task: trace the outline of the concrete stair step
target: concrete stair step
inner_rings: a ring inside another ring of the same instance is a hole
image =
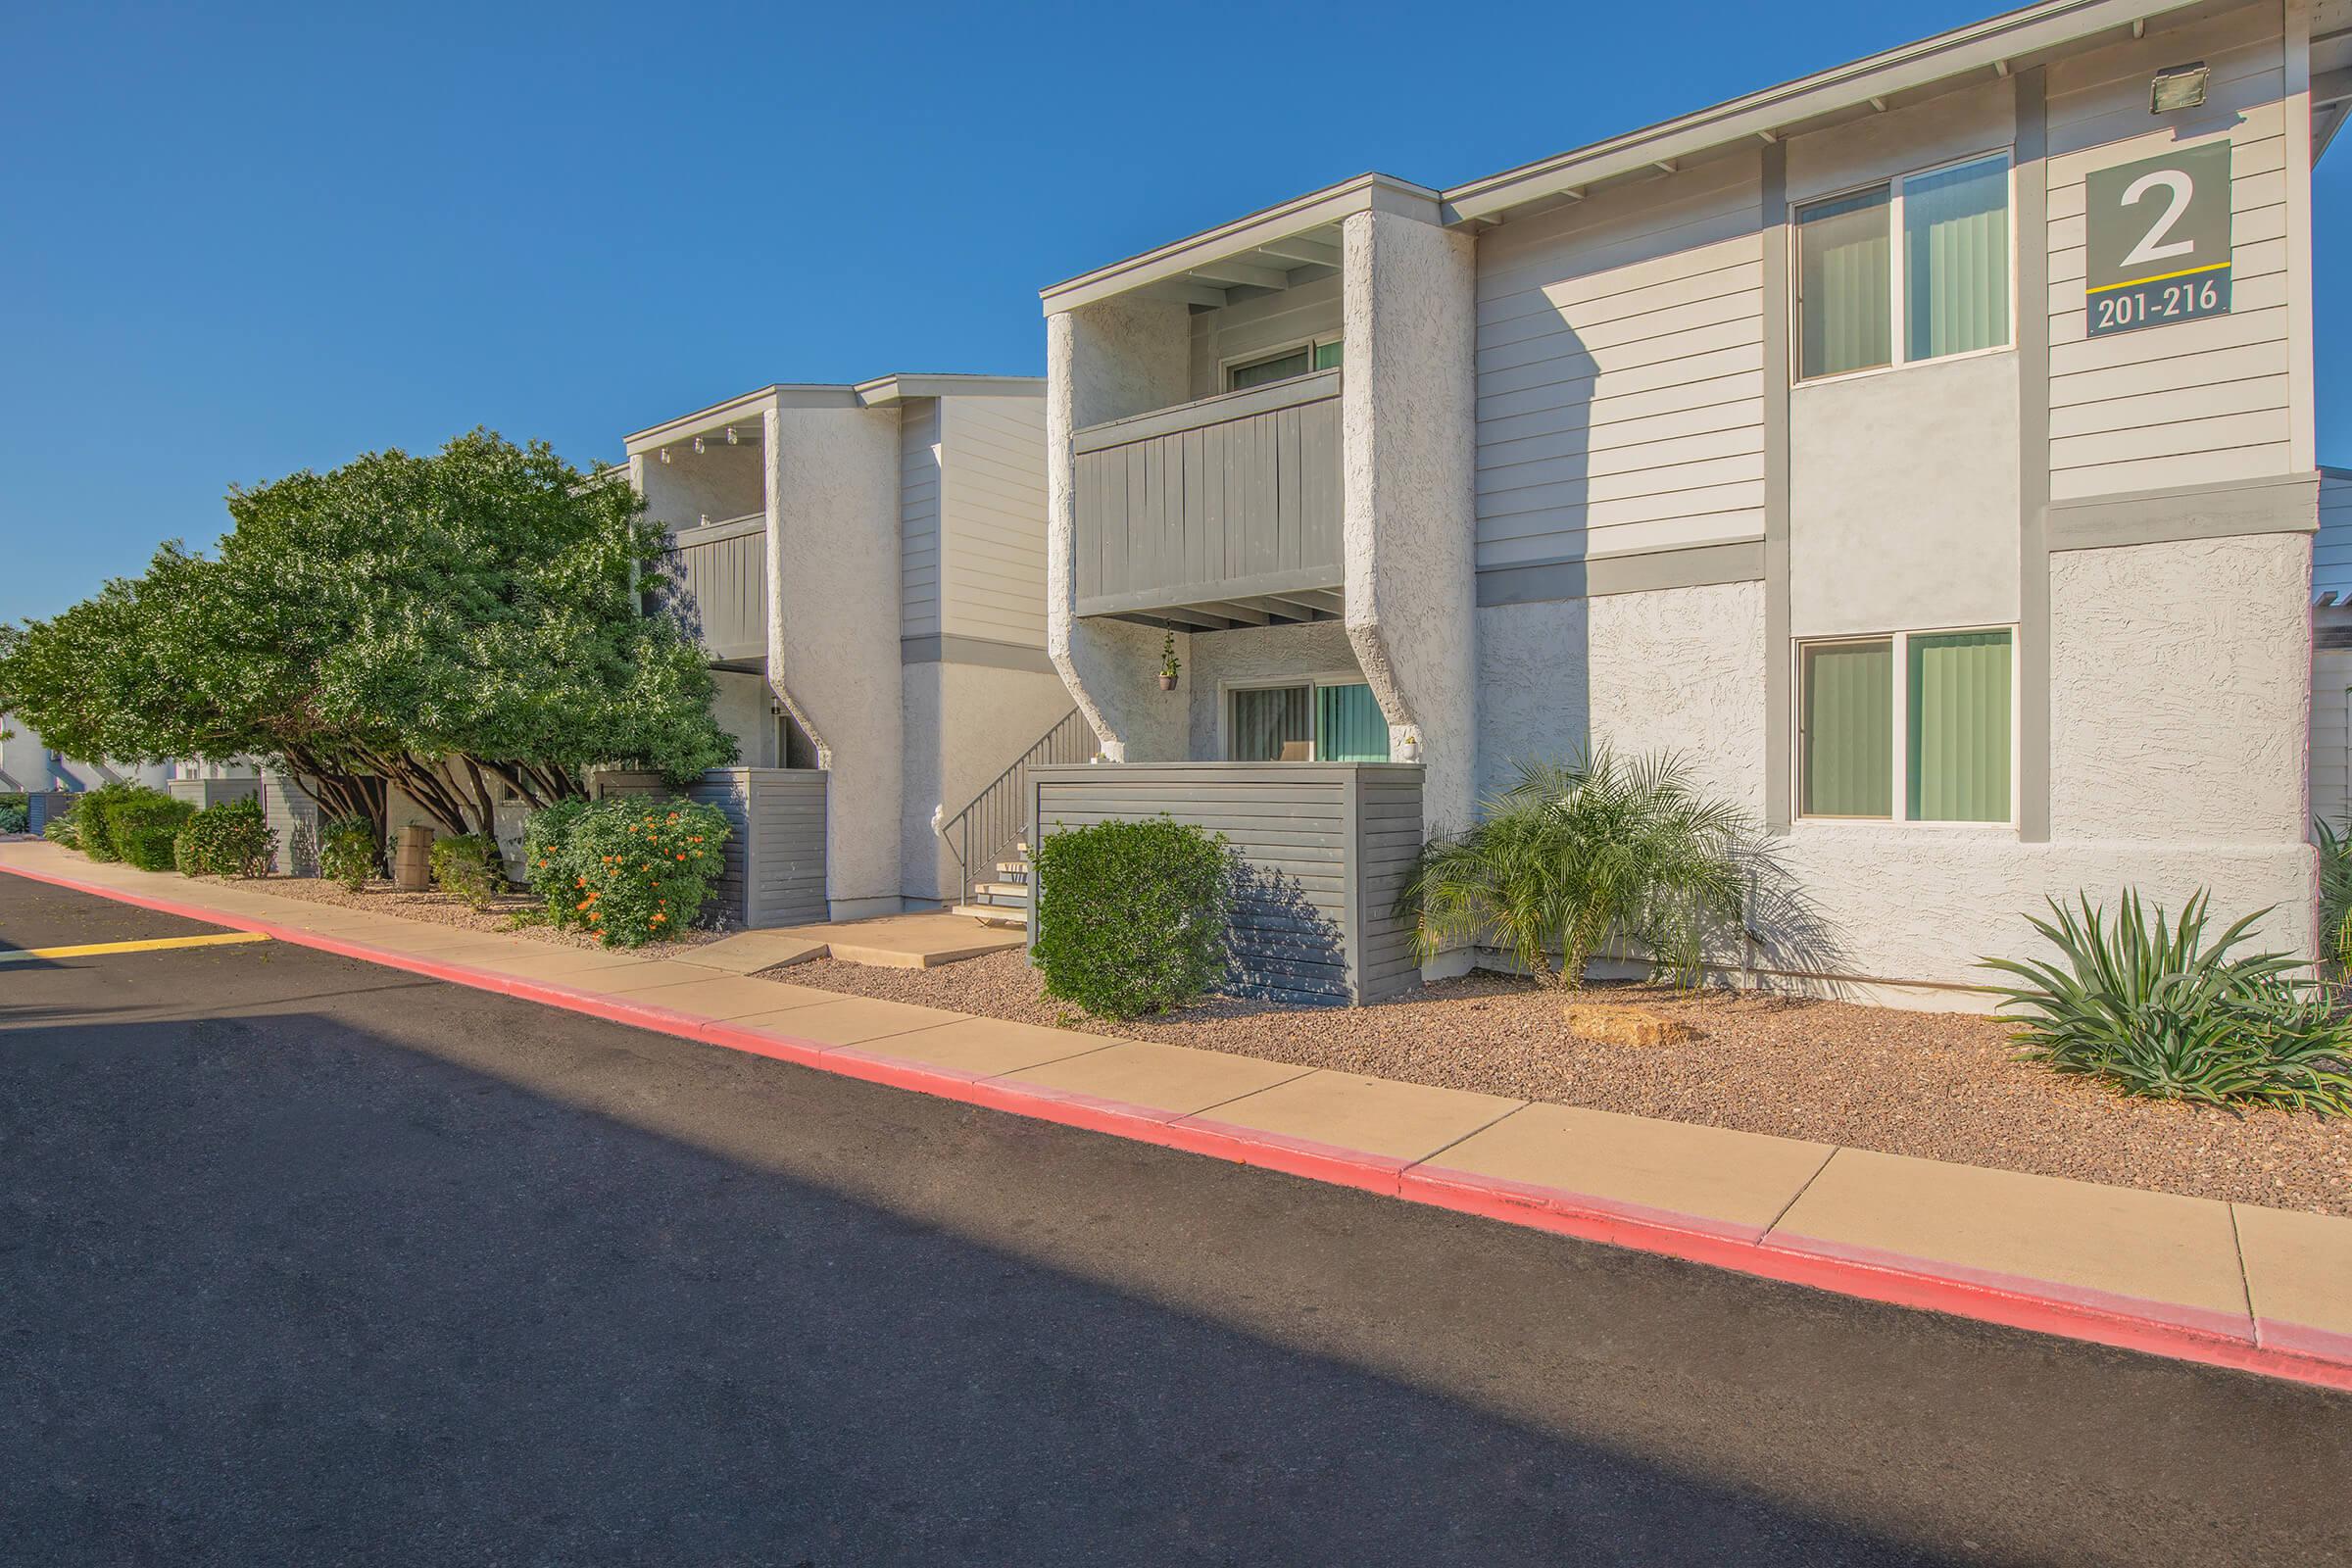
[[[1030,890],[1026,882],[992,882],[976,883],[972,891],[984,900],[993,897],[1016,899],[1025,906]]]
[[[982,905],[960,904],[954,906],[951,912],[975,919],[987,925],[1007,927],[1025,926],[1027,921],[1026,908],[998,905]]]

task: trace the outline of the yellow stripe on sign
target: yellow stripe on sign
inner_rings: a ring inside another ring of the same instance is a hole
[[[175,949],[266,942],[272,939],[263,933],[249,932],[224,932],[192,936],[57,947],[37,950],[0,951],[0,963],[45,959],[78,957]]]
[[[2093,294],[2214,271],[2227,270],[2233,264],[2226,262],[2187,270],[2088,288],[2085,293]]]

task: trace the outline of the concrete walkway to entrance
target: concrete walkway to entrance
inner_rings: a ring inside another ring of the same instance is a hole
[[[0,844],[0,869],[451,981],[931,1095],[1369,1190],[1429,1204],[1875,1299],[2352,1390],[2352,1220],[2056,1179],[1351,1075],[1208,1052],[1034,1026],[749,978],[758,954],[794,952],[787,933],[762,933],[679,951],[601,952],[442,926],[84,859],[44,843]]]
[[[851,962],[885,967],[929,968],[1022,946],[1026,937],[1021,931],[987,927],[968,917],[940,912],[914,912],[851,921],[747,931],[696,949],[692,961],[739,974],[827,956]]]

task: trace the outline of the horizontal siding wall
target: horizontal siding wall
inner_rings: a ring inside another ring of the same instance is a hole
[[[939,406],[937,400],[911,400],[903,408],[901,427],[900,503],[902,611],[902,636],[935,635],[941,631],[940,577],[941,457],[939,450]]]
[[[1764,388],[1760,162],[1745,154],[1645,185],[1615,190],[1480,237],[1477,296],[1477,560],[1483,569],[1757,538],[1763,534]]]
[[[2319,531],[2314,542],[2313,590],[2315,596],[2334,592],[2339,602],[2352,601],[2352,470],[2322,469],[2318,497]]]
[[[1404,764],[1156,764],[1036,769],[1031,778],[1034,842],[1100,822],[1167,816],[1225,835],[1240,862],[1229,994],[1303,1004],[1379,1000],[1418,981],[1418,971],[1400,963],[1392,907],[1399,882],[1399,863],[1419,855],[1421,769]]]
[[[942,629],[948,634],[1043,649],[1045,642],[1046,582],[1045,406],[1043,397],[961,397],[943,400],[941,540],[945,550]]]
[[[2278,9],[2266,5],[2055,64],[2047,75],[2052,498],[2059,499],[2257,477],[2286,472],[2289,460],[2285,141],[2278,96],[2284,83]],[[2085,173],[2187,145],[2218,141],[2231,145],[2232,305],[2228,316],[2089,339],[2084,330]],[[2147,114],[2148,81],[2155,69],[2201,55],[2212,68],[2207,106],[2159,125]]]
[[[1260,356],[1300,342],[1340,337],[1344,322],[1343,280],[1337,273],[1190,317],[1190,394],[1195,400],[1226,391],[1222,367],[1230,361]]]
[[[172,780],[167,785],[168,792],[176,799],[203,809],[231,802],[258,799],[261,791],[261,780],[250,778],[192,778]]]

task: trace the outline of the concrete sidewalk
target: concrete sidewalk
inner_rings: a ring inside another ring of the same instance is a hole
[[[687,951],[610,953],[453,928],[87,860],[46,844],[0,844],[0,869],[460,983],[918,1092],[1379,1192],[1448,1208],[1870,1298],[2352,1390],[2352,1220],[2062,1180],[1306,1068],[1237,1055],[1052,1029],[754,979]]]

